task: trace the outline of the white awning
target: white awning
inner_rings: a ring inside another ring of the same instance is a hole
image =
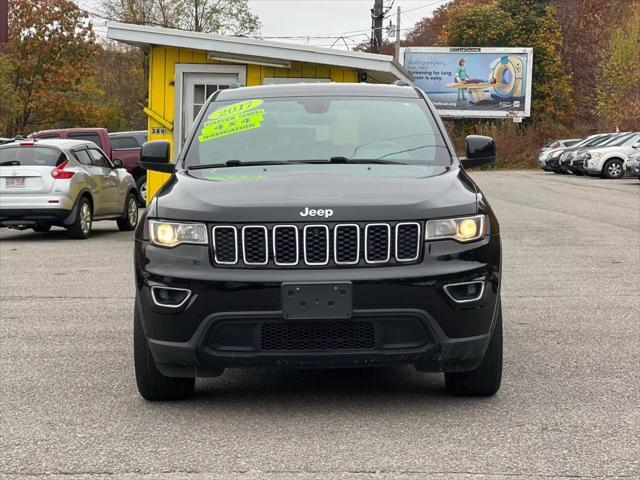
[[[305,62],[333,66],[353,68],[367,73],[372,82],[389,83],[399,80],[409,84],[413,82],[412,77],[392,56],[359,52],[351,52],[334,49],[240,37],[228,36],[172,29],[111,22],[107,22],[107,38],[134,45],[153,45],[174,47],[206,51],[210,57],[225,58],[246,63],[268,64],[277,62],[286,68],[287,62]]]

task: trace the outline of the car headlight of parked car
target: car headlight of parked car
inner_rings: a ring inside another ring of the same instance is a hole
[[[425,240],[454,239],[461,242],[467,242],[477,240],[485,237],[486,233],[486,218],[483,214],[478,216],[431,220],[426,222]]]
[[[181,244],[208,244],[207,229],[204,224],[196,223],[185,223],[169,222],[150,220],[149,225],[150,239],[152,244],[163,247],[171,248]]]

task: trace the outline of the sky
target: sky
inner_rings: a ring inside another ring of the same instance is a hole
[[[370,38],[371,19],[370,12],[375,0],[249,0],[250,9],[261,18],[262,26],[260,33],[262,37],[312,37],[310,38],[273,38],[273,40],[308,44],[318,46],[351,49],[357,44]],[[450,0],[385,0],[385,6],[392,6],[384,23],[385,28],[390,20],[396,25],[396,7],[401,6],[401,27],[403,35],[419,20],[432,14],[433,10]],[[75,0],[80,7],[90,10],[99,10],[100,0]],[[96,32],[101,35],[105,34],[104,20],[96,18],[94,22]]]

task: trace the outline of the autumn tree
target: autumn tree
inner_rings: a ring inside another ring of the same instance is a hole
[[[15,103],[13,113],[4,119],[5,133],[12,136],[18,133],[28,133],[39,128],[98,124],[108,115],[107,109],[98,101],[103,93],[97,85],[94,74],[95,36],[90,22],[71,0],[15,0],[10,3],[9,18],[9,43],[1,46],[10,74],[9,95]]]
[[[562,41],[562,32],[556,17],[556,8],[547,0],[496,0],[492,3],[473,5],[460,10],[454,15],[450,14],[443,38],[447,45],[462,46],[522,47],[533,47],[534,51],[532,106],[533,113],[539,118],[543,116],[567,122],[573,118],[574,106],[573,92],[570,73],[567,69],[561,55]]]
[[[106,43],[99,46],[96,56],[97,72],[101,87],[105,92],[110,110],[118,113],[110,121],[114,128],[121,130],[131,130],[146,129],[146,117],[143,110],[147,103],[147,92],[148,88],[144,65],[144,54],[137,48],[115,43]]]
[[[14,93],[12,81],[14,74],[13,64],[6,55],[0,54],[0,99],[2,99],[0,102],[0,137],[3,132],[9,132],[9,124],[11,120],[15,115],[17,111],[17,102]]]
[[[612,32],[626,20],[628,13],[640,8],[640,3],[636,0],[552,0],[557,12],[557,18],[562,30],[562,54],[567,70],[571,73],[577,111],[576,115],[579,120],[585,122],[593,122],[595,112],[593,107],[596,95],[596,84],[603,58],[609,49]]]
[[[596,114],[609,129],[618,128],[640,130],[640,9],[631,9],[625,23],[615,29],[611,38],[608,53],[601,62],[601,72],[597,79],[596,92]]]

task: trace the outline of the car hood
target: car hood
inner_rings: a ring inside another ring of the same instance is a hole
[[[242,223],[249,222],[285,222],[411,220],[459,215],[471,215],[477,213],[477,192],[475,186],[460,168],[430,167],[387,165],[330,165],[324,166],[299,165],[276,167],[245,167],[177,172],[157,195],[156,216],[163,219]],[[330,211],[331,215],[300,215],[308,209]]]

